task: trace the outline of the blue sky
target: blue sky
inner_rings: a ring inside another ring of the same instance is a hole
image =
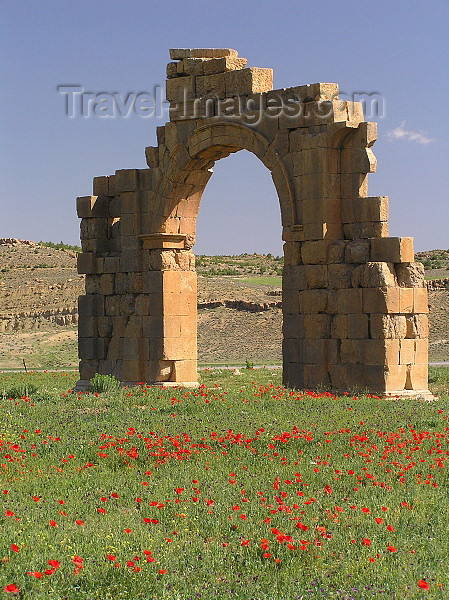
[[[68,118],[65,112],[65,96],[57,91],[58,85],[79,84],[85,91],[127,94],[163,88],[169,47],[232,47],[248,60],[248,66],[273,67],[275,89],[314,82],[338,82],[344,94],[378,92],[384,100],[384,114],[377,118],[380,137],[373,148],[378,160],[377,173],[370,175],[370,195],[390,196],[390,236],[415,236],[415,250],[449,248],[448,158],[449,36],[449,3],[445,0],[356,2],[231,0],[152,1],[5,1],[2,10],[2,93],[0,97],[1,157],[0,236],[79,243],[79,224],[75,210],[75,196],[91,194],[92,177],[111,173],[120,168],[145,168],[144,146],[156,144],[156,127],[169,119],[167,115],[142,119],[132,111],[128,117],[102,118],[96,116]],[[255,157],[243,151],[219,162],[204,194],[198,220],[196,253],[208,254],[251,252],[282,253],[278,200],[268,171]]]

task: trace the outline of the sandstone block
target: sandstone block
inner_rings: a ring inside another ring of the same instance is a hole
[[[137,191],[138,189],[138,169],[123,169],[121,170],[117,170],[115,174],[115,187],[117,193]]]
[[[247,63],[247,59],[243,58],[239,58],[232,56],[227,56],[225,57],[212,59],[204,62],[203,66],[204,74],[207,75],[211,75],[224,72],[237,70],[244,69]]]
[[[104,316],[104,297],[101,295],[83,295],[78,297],[78,313],[80,317]]]
[[[338,312],[342,314],[362,313],[362,289],[339,289],[337,295],[338,308]]]
[[[141,362],[136,359],[123,359],[121,362],[121,375],[120,379],[125,382],[136,383],[143,380],[143,375],[141,367]]]
[[[401,390],[405,389],[406,384],[407,372],[408,367],[405,365],[393,364],[389,365],[385,373],[385,378],[384,391],[394,391]]]
[[[172,378],[174,381],[187,382],[196,382],[198,379],[197,365],[197,361],[193,359],[188,360],[177,360],[173,361],[173,371]]]
[[[429,313],[428,295],[428,291],[426,287],[419,288],[415,287],[413,290],[413,309],[415,313]]]
[[[302,339],[287,338],[282,340],[283,357],[284,363],[304,363],[304,340]]]
[[[283,246],[284,254],[284,270],[286,266],[296,266],[301,264],[301,247],[299,242],[285,242]]]
[[[330,385],[330,377],[328,369],[326,365],[306,364],[303,371],[304,375],[304,385],[307,389],[328,388]]]
[[[394,339],[389,339],[387,340],[360,340],[360,343],[362,351],[362,362],[366,365],[381,365],[386,366],[399,364],[400,340]]]
[[[414,302],[414,296],[413,292],[414,292],[413,288],[399,288],[399,297],[400,303],[399,308],[399,312],[405,314],[414,312],[413,308]]]
[[[112,318],[107,316],[103,316],[101,317],[97,317],[98,335],[103,338],[108,338],[112,337]]]
[[[309,289],[318,288],[324,289],[327,288],[328,282],[328,269],[327,265],[306,265],[304,268],[305,270],[307,286]]]
[[[286,339],[293,339],[304,338],[305,336],[304,316],[297,314],[284,314],[283,319],[283,325],[282,329],[283,333],[283,337]]]
[[[135,297],[135,314],[139,316],[146,316],[150,315],[150,294],[140,294]]]
[[[201,76],[196,78],[196,97],[200,98],[204,97],[225,98],[226,94],[225,73],[216,73],[218,74]]]
[[[112,295],[107,297],[97,296],[103,298],[104,302],[105,309],[104,310],[104,314],[108,316],[118,316],[120,311],[120,296]]]
[[[329,242],[328,249],[327,260],[329,264],[338,263],[344,263],[345,250],[347,243],[345,240],[334,240]]]
[[[100,278],[100,293],[104,296],[113,295],[115,287],[114,285],[116,276],[113,274],[102,274]]]
[[[406,317],[404,315],[376,314],[371,314],[369,317],[369,323],[370,337],[374,339],[396,339],[405,338],[407,331]]]
[[[393,237],[391,238],[373,238],[371,241],[371,247],[370,260],[375,261],[384,261],[394,263],[401,263],[412,262],[414,261],[413,238],[409,237]]]
[[[106,348],[107,347],[105,338],[94,337],[96,338],[90,337],[86,338],[78,337],[78,354],[80,359],[91,360],[97,359],[98,360],[105,358]]]
[[[91,252],[81,252],[83,253],[78,253],[77,258],[77,270],[79,274],[92,274],[96,273],[96,268],[97,266],[95,253]]]
[[[352,285],[355,287],[364,287],[368,288],[396,286],[397,283],[395,275],[395,271],[393,263],[377,262],[369,262],[354,269],[352,277]]]
[[[344,339],[348,338],[348,315],[342,314],[337,314],[333,316],[331,328],[331,337],[343,340]]]
[[[424,272],[424,267],[422,263],[418,262],[413,262],[411,263],[399,263],[395,265],[397,279],[399,287],[416,288],[425,287]]]
[[[297,314],[299,311],[299,295],[298,291],[285,290],[282,294],[282,304],[283,314]]]
[[[282,283],[283,289],[288,290],[303,290],[307,289],[306,269],[306,265],[299,265],[295,266],[291,265],[286,265],[283,270],[283,274]]]
[[[171,60],[181,60],[185,58],[220,58],[229,56],[232,57],[237,57],[238,53],[236,50],[228,48],[183,48],[181,49],[170,49],[169,51]]]
[[[120,220],[121,232],[121,236],[137,236],[140,232],[139,225],[138,214],[123,214]]]
[[[225,74],[226,97],[231,97],[236,95],[240,95],[266,92],[273,89],[273,69],[253,67],[235,71],[231,71]]]
[[[425,314],[416,314],[414,315],[406,316],[406,338],[417,339],[415,338],[427,339],[429,334],[428,316]]]
[[[329,288],[334,289],[338,289],[347,288],[351,287],[352,275],[354,270],[352,265],[342,264],[329,264],[328,269],[328,282]]]
[[[98,372],[99,364],[99,360],[81,359],[79,365],[80,374],[80,378],[84,380],[90,380]]]
[[[307,364],[318,364],[322,365],[335,364],[339,363],[339,341],[336,339],[309,339],[304,342],[303,351],[303,362]]]
[[[347,243],[345,251],[345,263],[366,263],[369,259],[369,255],[370,245],[368,240],[358,240],[351,241]]]
[[[419,364],[411,365],[407,366],[407,374],[405,388],[418,391],[426,391],[428,388],[428,363],[424,364]]]
[[[406,365],[415,364],[415,340],[411,339],[403,339],[399,340],[400,344],[400,349],[399,364]]]
[[[190,58],[186,57],[177,63],[177,75],[190,75],[195,76],[204,75],[204,64],[207,62],[203,59],[199,58]]]
[[[197,350],[197,341],[196,337],[186,338],[188,337],[178,338],[180,337],[172,338],[164,337],[162,341],[162,353],[160,357],[165,360],[174,360],[189,359],[193,356],[196,356]]]
[[[195,92],[195,78],[197,81],[200,77],[196,78],[192,76],[186,76],[166,80],[166,98],[169,102],[177,104],[192,100],[196,97]],[[132,191],[131,189],[126,191]]]
[[[95,195],[91,196],[79,197],[76,199],[77,207],[77,214],[79,218],[104,218],[109,216],[109,197],[105,195]]]
[[[356,340],[361,339],[365,339],[369,337],[369,320],[368,315],[364,314],[347,314],[347,324],[348,338]]]
[[[170,79],[178,76],[177,69],[178,62],[171,62],[167,64],[166,69],[166,75],[167,79]]]
[[[299,300],[300,312],[305,315],[306,314],[316,314],[322,312],[326,312],[328,301],[328,294],[327,290],[316,289],[314,290],[307,290],[299,292]]]
[[[414,339],[415,351],[415,364],[417,365],[428,364],[428,351],[429,343],[428,339]]]
[[[299,390],[305,388],[304,381],[304,367],[301,363],[291,362],[287,362],[284,358],[283,367],[283,385],[290,388]]]
[[[124,337],[129,338],[143,338],[143,318],[139,316],[130,316],[124,332]]]
[[[360,340],[346,339],[341,339],[340,351],[341,363],[354,364],[360,364],[363,359],[363,348]]]
[[[385,314],[392,313],[399,313],[400,304],[399,303],[399,288],[393,287],[387,288],[365,288],[362,290],[363,294],[363,313],[381,313]]]
[[[304,315],[304,321],[305,337],[308,339],[321,339],[330,338],[330,332],[332,316],[327,314],[318,314],[314,315]]]
[[[139,339],[130,337],[120,337],[119,340],[119,357],[124,360],[132,360],[138,361],[140,356],[139,347]]]
[[[301,246],[301,255],[303,263],[308,264],[327,264],[327,251],[329,246],[329,242],[323,239],[315,241],[308,241],[304,242]]]

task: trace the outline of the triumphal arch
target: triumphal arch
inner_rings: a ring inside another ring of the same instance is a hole
[[[201,197],[217,160],[246,148],[270,170],[279,200],[284,242],[283,309],[283,377],[285,385],[298,389],[322,387],[341,392],[356,388],[394,395],[427,394],[428,334],[428,299],[421,265],[415,263],[412,237],[388,237],[388,198],[368,196],[368,174],[377,168],[372,148],[376,138],[376,123],[365,122],[361,103],[339,100],[337,83],[317,83],[273,91],[271,68],[246,68],[247,61],[231,49],[171,49],[167,68],[166,97],[170,104],[170,121],[157,129],[157,146],[145,148],[147,168],[119,170],[113,175],[94,178],[93,195],[76,199],[81,224],[82,253],[78,256],[78,273],[86,275],[86,293],[79,298],[79,325],[80,389],[95,373],[112,374],[125,383],[144,382],[163,385],[189,385],[197,383],[197,280],[193,250],[196,223]]]

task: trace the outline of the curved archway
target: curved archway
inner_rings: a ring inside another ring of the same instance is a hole
[[[368,197],[367,175],[377,167],[371,148],[376,136],[376,125],[364,122],[361,103],[340,101],[336,83],[318,83],[273,91],[271,69],[245,68],[246,60],[230,49],[173,49],[167,71],[167,99],[170,103],[170,122],[157,129],[158,146],[146,148],[147,169],[118,170],[114,176],[94,178],[94,195],[77,199],[81,222],[83,252],[78,259],[79,272],[86,274],[86,294],[80,297],[79,346],[81,379],[86,382],[95,372],[112,373],[123,381],[167,384],[196,383],[196,276],[192,251],[199,203],[216,161],[244,148],[256,156],[271,173],[280,204],[285,263],[283,275],[283,355],[284,383],[295,388],[326,386],[338,392],[355,386],[378,393],[401,394],[406,390],[427,394],[427,292],[422,274],[415,265],[412,238],[387,238],[388,206],[387,197]]]

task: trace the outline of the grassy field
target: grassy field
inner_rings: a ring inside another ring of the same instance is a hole
[[[441,395],[436,402],[292,391],[281,387],[279,370],[205,371],[199,390],[140,387],[102,393],[72,394],[77,373],[0,374],[0,467],[0,598],[18,597],[24,600],[108,600],[225,598],[272,600],[339,598],[449,598],[448,546],[449,368],[430,369],[430,388]]]

